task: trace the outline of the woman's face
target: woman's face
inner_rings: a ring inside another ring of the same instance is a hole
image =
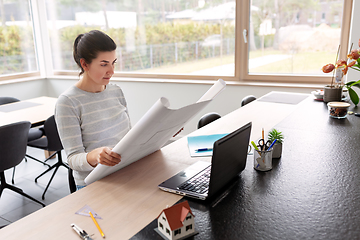
[[[106,85],[109,83],[110,79],[114,73],[114,66],[117,59],[116,56],[116,50],[109,52],[99,52],[97,58],[93,59],[91,63],[89,64],[85,64],[85,67],[83,67],[87,75],[88,79],[92,84],[99,85]]]

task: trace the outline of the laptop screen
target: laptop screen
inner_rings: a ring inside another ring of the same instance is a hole
[[[208,195],[210,196],[214,194],[231,181],[239,175],[244,169],[246,165],[248,147],[249,143],[252,123],[250,122],[239,129],[229,134],[215,142],[213,150],[211,173],[211,177],[209,187],[209,191]]]

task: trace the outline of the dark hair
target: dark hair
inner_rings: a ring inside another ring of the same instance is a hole
[[[87,33],[78,35],[74,42],[73,51],[73,56],[75,61],[81,70],[79,76],[83,74],[84,70],[81,65],[80,60],[82,57],[88,65],[91,63],[93,59],[97,58],[99,52],[103,52],[112,51],[116,50],[116,43],[106,34],[98,30],[93,30]]]

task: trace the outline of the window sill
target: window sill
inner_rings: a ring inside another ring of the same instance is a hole
[[[29,77],[22,77],[21,79],[21,77],[14,79],[10,79],[2,80],[0,81],[0,85],[4,85],[17,83],[26,82],[32,81],[45,80],[46,78],[38,76],[33,76]]]
[[[232,86],[240,86],[263,87],[273,87],[290,88],[313,89],[321,89],[325,86],[319,83],[315,84],[306,83],[300,84],[302,83],[284,83],[278,82],[280,83],[275,82],[245,81],[239,82],[241,81],[226,81],[227,85]],[[142,83],[140,82],[149,83],[166,83],[185,84],[189,84],[212,85],[216,80],[207,80],[175,79],[148,78],[146,78],[111,77],[113,82],[135,82]],[[31,81],[42,80],[72,80],[76,81],[80,78],[77,76],[73,76],[56,75],[50,76],[45,78],[37,76],[38,77],[30,77],[13,79],[5,80],[0,81],[0,85]]]

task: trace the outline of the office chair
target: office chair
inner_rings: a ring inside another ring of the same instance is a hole
[[[44,135],[44,132],[43,127],[39,127],[41,128],[30,128],[29,131],[28,138],[28,142],[40,138]],[[10,103],[19,102],[20,100],[14,97],[0,97],[0,105],[8,104]],[[15,168],[15,166],[13,170],[12,180],[12,184],[14,184]],[[51,166],[41,161],[38,162],[40,162],[49,167]],[[27,159],[25,156],[25,161],[27,161]],[[24,155],[27,156],[29,155]],[[36,161],[38,161],[37,159]]]
[[[241,102],[241,107],[242,107],[251,102],[257,99],[256,98],[256,97],[252,95],[247,95],[249,96],[244,97]]]
[[[0,105],[2,105],[6,104],[20,101],[19,99],[12,97],[0,97]]]
[[[0,105],[2,105],[6,104],[20,101],[19,99],[12,97],[0,97]],[[12,184],[14,184],[14,183],[15,167],[16,166],[14,166],[12,178]]]
[[[199,121],[198,124],[197,128],[199,129],[200,128],[216,120],[221,117],[218,113],[214,112],[210,112],[212,113],[208,113],[202,116]]]
[[[5,177],[4,171],[14,167],[21,163],[25,156],[27,146],[27,142],[28,134],[31,124],[30,122],[26,121],[22,121],[20,122],[14,123],[3,126],[0,127],[0,178],[1,182],[0,189],[0,198],[4,189],[7,188],[28,198],[36,202],[45,207],[45,204],[28,195],[21,189],[7,183]]]
[[[75,181],[73,175],[73,171],[69,166],[68,173],[68,178],[70,193],[76,192],[77,188],[76,190],[76,187]]]
[[[54,153],[49,156],[45,161],[51,158],[57,154],[58,159],[57,163],[56,163],[37,177],[35,178],[35,182],[42,176],[53,169],[55,169],[46,187],[42,196],[42,200],[45,198],[45,194],[55,175],[59,167],[62,166],[69,168],[62,160],[61,152],[63,148],[57,129],[54,114],[45,121],[44,126],[45,137],[28,142],[28,146],[54,152]],[[31,156],[27,156],[33,159],[40,161]]]
[[[40,138],[44,135],[44,131],[43,128],[30,128],[28,137],[28,141],[31,141]],[[20,100],[14,97],[0,97],[0,105],[17,102],[21,101]]]

